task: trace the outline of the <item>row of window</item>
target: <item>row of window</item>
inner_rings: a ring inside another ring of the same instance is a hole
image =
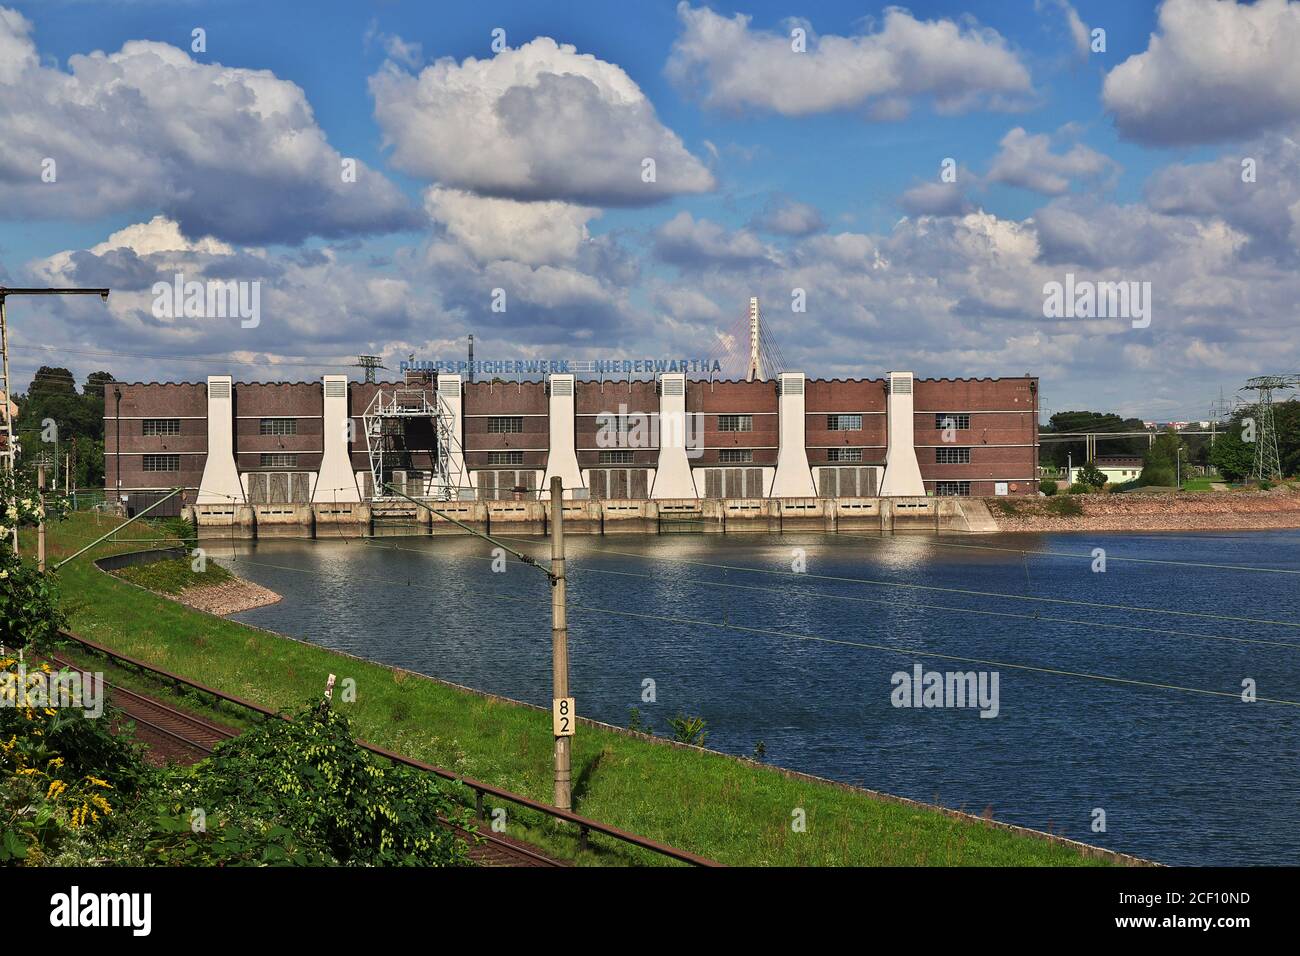
[[[143,471],[180,471],[180,456],[173,454],[143,455]],[[298,468],[298,455],[289,453],[261,453],[258,464],[263,468]],[[970,448],[935,448],[937,464],[970,464]],[[827,461],[839,463],[859,463],[863,461],[863,448],[832,448],[827,450]],[[524,463],[522,450],[488,451],[488,464],[496,466],[520,465]],[[634,453],[629,450],[603,450],[598,452],[598,463],[604,465],[629,465],[634,463]],[[719,463],[753,463],[753,449],[719,449]]]
[[[176,418],[160,418],[158,419],[143,419],[142,424],[142,432],[145,437],[173,436],[181,434],[181,420]],[[259,421],[259,434],[278,436],[297,434],[296,430],[297,420],[293,418],[264,418]]]
[[[292,418],[264,418],[259,420],[259,435],[279,436],[296,435],[297,420]],[[143,434],[147,437],[180,435],[180,420],[173,418],[143,419]],[[488,418],[487,431],[491,434],[523,433],[523,416],[494,416]],[[718,430],[724,432],[753,432],[753,416],[745,414],[729,414],[718,416]],[[863,416],[859,414],[833,414],[827,416],[827,431],[862,431]],[[935,413],[935,430],[970,430],[970,414],[948,413]]]
[[[172,472],[180,470],[180,454],[147,454],[142,456],[142,470],[146,472]],[[298,468],[298,454],[273,453],[259,455],[259,465],[263,468]]]
[[[939,496],[969,496],[971,492],[971,481],[939,481],[935,483],[934,495]]]

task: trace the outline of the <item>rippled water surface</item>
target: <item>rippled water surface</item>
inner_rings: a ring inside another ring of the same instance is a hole
[[[1300,531],[1270,533],[1031,535],[981,537],[788,535],[569,537],[571,685],[581,714],[625,726],[632,706],[661,733],[677,712],[705,717],[711,747],[748,756],[760,740],[773,764],[977,812],[991,805],[998,819],[1046,829],[1173,864],[1300,863],[1300,705],[1240,701],[1243,680],[1254,680],[1260,697],[1300,702]],[[490,546],[474,538],[269,541],[237,545],[230,565],[241,575],[282,593],[283,602],[236,618],[320,644],[506,696],[546,705],[550,696],[549,588],[543,574],[512,560],[504,573],[492,573]],[[917,663],[929,669],[998,671],[1000,713],[986,720],[976,710],[893,707],[891,676]],[[542,558],[550,553],[546,538],[511,542]],[[1093,808],[1105,809],[1107,832],[1092,833]],[[655,680],[657,703],[641,702],[644,679]],[[1092,571],[1094,547],[1107,551],[1106,572]],[[808,574],[787,574],[802,553]],[[1108,682],[1078,675],[1102,675],[1141,683]]]

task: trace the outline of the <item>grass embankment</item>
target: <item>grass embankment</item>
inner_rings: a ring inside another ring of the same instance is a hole
[[[733,865],[1098,865],[1109,861],[1083,856],[1071,847],[820,783],[788,777],[773,769],[582,725],[573,741],[574,810],[582,815]],[[166,598],[149,594],[94,568],[90,559],[115,551],[136,550],[143,545],[123,542],[104,546],[65,567],[58,575],[72,630],[129,655],[269,707],[291,709],[321,695],[328,673],[356,680],[357,702],[344,706],[356,732],[373,743],[549,803],[553,741],[548,713],[497,701],[194,611]],[[662,858],[592,834],[592,850],[580,854],[568,829],[507,804],[508,833],[585,864],[660,863]],[[106,530],[80,514],[49,530],[51,554],[65,555]],[[806,812],[807,832],[792,831],[794,810]],[[158,532],[134,526],[123,533],[143,538]]]
[[[115,572],[117,576],[129,582],[151,590],[170,595],[176,595],[197,587],[206,587],[221,584],[231,580],[232,576],[225,568],[215,562],[208,563],[202,572],[194,572],[188,558],[161,561],[151,564],[126,567]]]

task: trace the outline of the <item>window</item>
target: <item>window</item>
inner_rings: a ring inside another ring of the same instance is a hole
[[[259,435],[296,435],[296,419],[290,418],[262,418],[259,423]]]
[[[521,433],[523,429],[523,418],[519,416],[496,416],[488,418],[488,432],[496,434],[509,433]]]
[[[827,415],[827,428],[831,431],[862,431],[862,415],[858,414]]]
[[[603,450],[598,453],[598,464],[634,464],[634,459],[632,451],[613,450],[607,451]]]
[[[935,483],[935,496],[970,496],[971,482],[967,481],[940,481]]]
[[[180,471],[180,456],[176,454],[163,454],[161,455],[143,455],[143,471],[150,472]]]
[[[753,451],[750,449],[721,449],[719,452],[719,462],[724,463],[748,463],[753,461]]]
[[[523,465],[523,451],[494,451],[488,453],[488,465]]]
[[[935,452],[935,461],[939,464],[970,464],[970,447],[936,447]]]
[[[970,415],[963,413],[935,413],[935,430],[953,429],[958,430],[970,430]]]
[[[265,468],[296,468],[298,463],[298,456],[295,454],[273,453],[264,453],[260,455],[260,467]]]
[[[180,419],[144,419],[143,424],[143,436],[164,436],[180,434]]]
[[[827,453],[827,460],[831,462],[862,462],[862,448],[830,448]]]
[[[719,415],[718,430],[726,432],[749,432],[753,430],[753,415]]]

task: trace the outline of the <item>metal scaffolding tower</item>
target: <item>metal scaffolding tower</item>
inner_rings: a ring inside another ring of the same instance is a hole
[[[447,501],[457,500],[464,481],[463,454],[455,428],[455,417],[433,387],[406,386],[378,389],[363,415],[373,488],[373,498],[377,500],[397,500],[404,496],[391,494],[388,489],[393,485],[410,497]]]
[[[1259,394],[1255,407],[1256,438],[1253,475],[1259,481],[1281,476],[1281,465],[1273,413],[1273,392],[1300,386],[1300,375],[1264,375],[1249,379],[1241,391],[1254,391]]]

